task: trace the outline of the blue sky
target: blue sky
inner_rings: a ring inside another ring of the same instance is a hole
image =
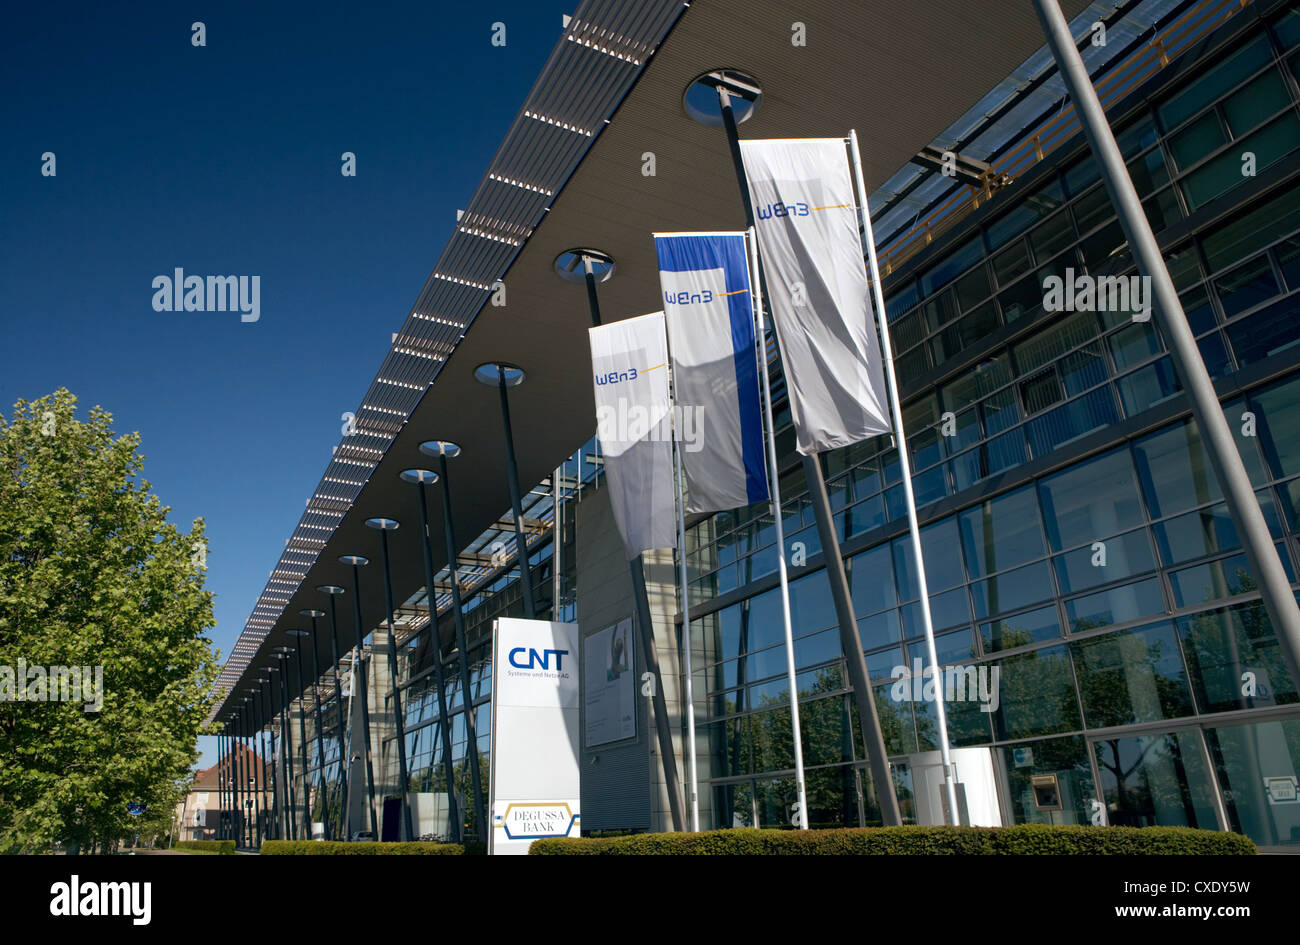
[[[478,181],[556,41],[571,5],[528,0],[493,0],[447,12],[438,4],[291,3],[13,6],[0,39],[0,278],[4,335],[0,345],[0,411],[66,386],[81,399],[80,413],[97,403],[114,414],[116,431],[141,433],[145,475],[183,531],[196,516],[208,523],[208,587],[216,594],[214,642],[228,654],[340,436],[341,413],[355,409]],[[154,312],[152,281],[180,266],[189,274],[261,276],[261,317],[244,324],[237,313]],[[356,177],[339,173],[344,151],[356,154]],[[205,23],[207,46],[193,47],[191,23]],[[57,176],[41,176],[44,152],[55,153]],[[491,44],[495,22],[505,23],[505,46]],[[204,766],[213,762],[211,739],[204,739]]]

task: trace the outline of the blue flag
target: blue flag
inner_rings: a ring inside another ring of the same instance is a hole
[[[744,232],[655,234],[673,372],[674,418],[682,448],[682,463],[689,494],[687,512],[709,512],[745,506],[768,499],[752,299]]]

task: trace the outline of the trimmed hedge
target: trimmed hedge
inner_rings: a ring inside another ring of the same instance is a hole
[[[234,855],[236,851],[235,842],[231,840],[191,840],[189,841],[178,841],[173,845],[173,849],[184,851],[188,850],[226,855]]]
[[[690,833],[656,833],[614,838],[554,838],[535,841],[528,851],[533,855],[998,855],[1149,855],[1172,854],[1213,855],[1253,855],[1258,852],[1252,840],[1238,834],[1181,827],[1104,827],[1027,824],[999,828],[932,826],[809,830],[735,829]]]
[[[424,842],[351,842],[329,841],[294,841],[272,840],[263,843],[260,852],[264,855],[464,855],[468,852],[465,845],[457,844]]]

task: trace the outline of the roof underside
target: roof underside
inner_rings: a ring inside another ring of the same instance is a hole
[[[692,4],[598,0],[581,4],[431,276],[357,415],[362,434],[344,439],[218,684],[234,689],[251,669],[273,664],[269,648],[291,642],[284,631],[304,625],[303,608],[327,609],[318,585],[339,583],[350,590],[339,602],[340,646],[355,644],[350,569],[338,563],[338,554],[364,554],[376,563],[361,571],[363,628],[378,626],[385,617],[378,535],[362,523],[371,516],[393,517],[404,524],[391,538],[394,600],[404,601],[424,584],[415,488],[398,480],[399,471],[432,463],[417,451],[421,441],[440,438],[462,444],[464,454],[449,466],[458,537],[463,542],[496,521],[508,504],[497,393],[474,380],[473,368],[484,361],[511,361],[528,370],[526,385],[510,392],[521,483],[540,482],[592,435],[595,424],[586,332],[590,324],[584,288],[556,277],[552,260],[572,246],[596,247],[616,259],[617,273],[599,288],[602,314],[608,322],[661,309],[651,231],[744,228],[743,209],[723,132],[689,119],[681,101],[686,85],[703,72],[726,66],[755,76],[763,88],[762,106],[740,129],[742,137],[837,137],[858,129],[868,190],[873,191],[1039,49],[1044,37],[1030,6],[1022,0],[936,0],[909,4],[804,0],[797,7],[808,45],[792,45],[792,12],[777,0],[697,0]],[[487,305],[490,285],[499,277],[506,281],[507,306]],[[441,533],[441,503],[431,496],[432,535]],[[316,641],[320,665],[332,665],[328,637]],[[1067,18],[1086,8],[1085,0],[1063,0]],[[224,719],[243,697],[228,698],[213,716]],[[655,154],[655,176],[642,176],[645,152]],[[435,570],[446,564],[440,542],[434,541]]]

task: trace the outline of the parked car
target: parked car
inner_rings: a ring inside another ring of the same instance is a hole
[[[372,831],[357,831],[352,835],[351,842],[375,842],[375,836]]]

